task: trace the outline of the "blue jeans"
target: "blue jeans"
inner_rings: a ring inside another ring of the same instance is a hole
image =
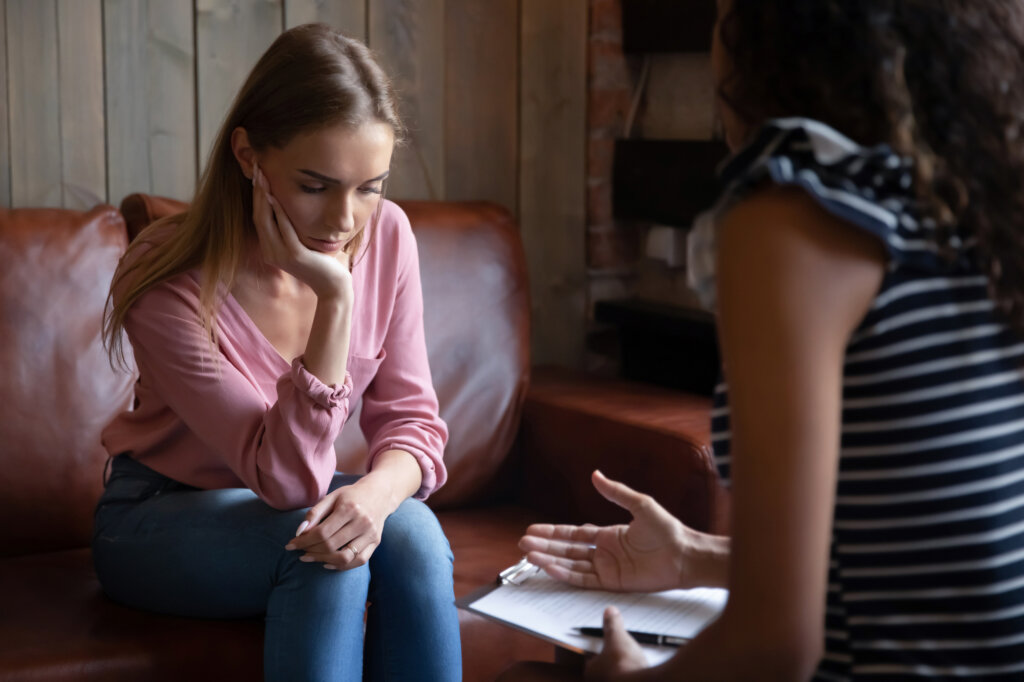
[[[461,659],[458,618],[453,596],[452,553],[435,515],[422,503],[408,498],[385,522],[382,540],[366,565],[345,571],[326,570],[319,562],[299,562],[300,552],[283,549],[304,517],[306,509],[280,512],[268,506],[248,489],[201,490],[175,482],[123,454],[113,459],[107,487],[97,506],[93,550],[96,571],[105,592],[116,601],[137,608],[174,615],[205,618],[241,618],[265,615],[264,670],[265,680],[437,680],[461,680]],[[330,490],[353,482],[360,477],[336,474]]]

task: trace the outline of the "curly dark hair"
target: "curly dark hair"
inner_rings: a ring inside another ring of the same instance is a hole
[[[729,62],[730,71],[718,94],[753,134],[766,119],[798,115],[822,121],[864,145],[889,144],[896,152],[914,159],[917,195],[938,225],[936,238],[947,255],[954,256],[961,244],[976,241],[979,264],[989,276],[992,295],[1015,328],[1024,332],[1024,2],[1017,0],[734,0],[719,23],[719,40]]]

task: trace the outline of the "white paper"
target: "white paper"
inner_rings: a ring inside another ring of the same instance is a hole
[[[502,585],[469,605],[473,610],[532,632],[575,651],[600,652],[601,639],[580,635],[575,629],[579,627],[602,627],[604,608],[615,605],[623,615],[626,629],[691,638],[720,615],[729,594],[724,589],[701,588],[650,593],[622,593],[581,589],[556,580],[543,572],[518,585]],[[670,647],[644,646],[649,663],[655,665],[671,657],[676,650]]]

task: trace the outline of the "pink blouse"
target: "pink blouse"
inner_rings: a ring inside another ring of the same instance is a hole
[[[214,363],[199,316],[199,272],[184,273],[146,292],[130,309],[124,324],[139,372],[135,409],[118,415],[103,431],[103,443],[110,454],[128,453],[154,470],[180,482],[204,489],[248,487],[273,508],[286,509],[313,505],[325,495],[336,468],[335,441],[348,418],[350,404],[363,398],[360,424],[369,443],[368,470],[380,453],[393,448],[410,453],[420,464],[423,482],[415,496],[422,500],[444,483],[447,476],[442,457],[448,434],[431,381],[423,330],[423,310],[416,243],[406,214],[392,202],[384,200],[378,224],[353,266],[354,304],[348,368],[344,384],[333,389],[305,370],[300,357],[289,363],[272,346],[230,293],[224,296],[216,317],[219,357]]]

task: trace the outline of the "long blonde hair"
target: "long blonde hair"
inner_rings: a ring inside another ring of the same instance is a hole
[[[115,272],[104,318],[103,339],[112,360],[126,367],[123,345],[124,322],[129,309],[147,291],[165,281],[197,267],[201,269],[200,319],[210,341],[216,343],[215,324],[219,284],[230,290],[248,246],[256,237],[253,223],[251,182],[243,173],[231,149],[231,132],[240,126],[246,130],[250,145],[258,152],[269,147],[282,148],[296,135],[339,124],[355,127],[374,120],[391,125],[397,145],[404,137],[392,84],[365,45],[322,24],[306,24],[283,32],[257,62],[235,99],[218,134],[191,205],[185,213],[165,218],[148,227],[132,242]],[[361,235],[345,247],[351,257],[358,253]]]

